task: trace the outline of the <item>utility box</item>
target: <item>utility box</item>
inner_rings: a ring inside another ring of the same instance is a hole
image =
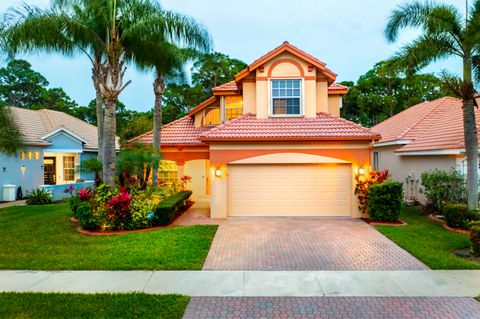
[[[4,185],[3,186],[3,201],[12,202],[16,200],[16,185],[8,184]]]

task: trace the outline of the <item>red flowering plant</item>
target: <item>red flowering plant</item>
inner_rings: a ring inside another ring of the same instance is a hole
[[[182,190],[185,190],[187,186],[188,183],[191,182],[192,178],[191,176],[185,175],[181,177],[180,180]]]
[[[123,229],[128,228],[128,223],[131,216],[130,206],[134,196],[128,192],[125,188],[122,188],[120,193],[110,198],[105,205],[107,209],[108,217],[114,229]]]
[[[77,194],[79,198],[80,201],[83,202],[89,201],[93,196],[93,195],[90,188],[80,188],[79,190],[78,188]]]
[[[355,178],[356,182],[355,193],[357,195],[359,202],[359,208],[363,214],[367,214],[368,202],[368,189],[370,185],[382,183],[384,181],[388,178],[389,170],[385,170],[381,171],[370,171],[366,177],[362,174],[356,174]]]

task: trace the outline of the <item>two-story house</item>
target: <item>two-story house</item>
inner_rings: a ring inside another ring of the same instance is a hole
[[[343,94],[347,94],[348,88],[335,83],[336,75],[322,62],[285,41],[283,44],[253,62],[230,82],[215,88],[211,97],[190,111],[186,116],[162,127],[161,148],[164,156],[160,176],[163,180],[175,179],[186,174],[193,177],[189,187],[194,193],[194,199],[209,197],[212,218],[224,218],[232,216],[332,216],[361,217],[354,191],[356,174],[366,174],[370,169],[370,149],[373,142],[379,139],[379,135],[363,127],[339,117]],[[128,141],[132,143],[152,143],[152,131]]]

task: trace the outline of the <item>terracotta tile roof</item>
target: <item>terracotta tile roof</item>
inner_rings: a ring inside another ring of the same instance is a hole
[[[385,142],[398,140],[411,142],[397,150],[399,152],[416,151],[447,150],[460,150],[464,148],[462,100],[450,97],[446,97],[429,102],[426,102],[413,106],[373,127],[372,129],[382,134],[382,138],[379,142]],[[480,119],[480,111],[476,107],[476,118]],[[477,120],[477,126],[480,121]]]
[[[206,141],[265,141],[274,140],[276,141],[287,140],[366,140],[379,139],[379,135],[368,129],[347,120],[324,113],[318,113],[316,118],[263,118],[259,119],[253,114],[249,113],[222,124],[201,135],[199,140]]]
[[[42,139],[42,137],[55,130],[60,128],[64,128],[87,142],[83,147],[90,149],[98,149],[97,132],[97,128],[94,126],[86,122],[65,113],[57,111],[45,109],[37,110],[33,110],[15,107],[9,107],[7,108],[11,113],[12,117],[21,132],[25,144],[45,144],[48,142]],[[120,147],[118,143],[116,147]]]
[[[212,92],[234,92],[238,91],[238,88],[235,80],[233,80],[231,81],[216,87],[212,88]]]
[[[346,90],[350,89],[346,86],[336,83],[332,83],[328,88],[328,90],[333,90],[331,91],[340,90]]]
[[[235,80],[238,81],[245,77],[251,72],[264,63],[278,55],[286,51],[303,59],[312,64],[324,72],[331,81],[334,81],[336,77],[336,74],[326,67],[326,63],[319,60],[313,56],[286,41],[284,41],[281,45],[272,50],[251,63],[248,67],[241,71],[235,76]]]
[[[199,104],[193,108],[189,111],[188,115],[191,116],[218,101],[216,96],[211,96],[211,97],[204,101]]]
[[[194,145],[203,144],[197,139],[201,134],[209,130],[211,128],[196,128],[194,125],[194,119],[188,115],[177,120],[163,126],[161,134],[161,145],[174,145],[183,144],[181,145],[190,144]],[[149,131],[126,142],[129,144],[139,143],[146,144],[152,144],[153,140],[153,131]]]

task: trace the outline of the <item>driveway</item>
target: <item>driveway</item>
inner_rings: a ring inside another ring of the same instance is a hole
[[[293,218],[272,218],[270,219],[228,219],[221,222],[204,265],[203,270],[366,270],[425,270],[429,268],[370,226],[361,220],[353,219]]]

